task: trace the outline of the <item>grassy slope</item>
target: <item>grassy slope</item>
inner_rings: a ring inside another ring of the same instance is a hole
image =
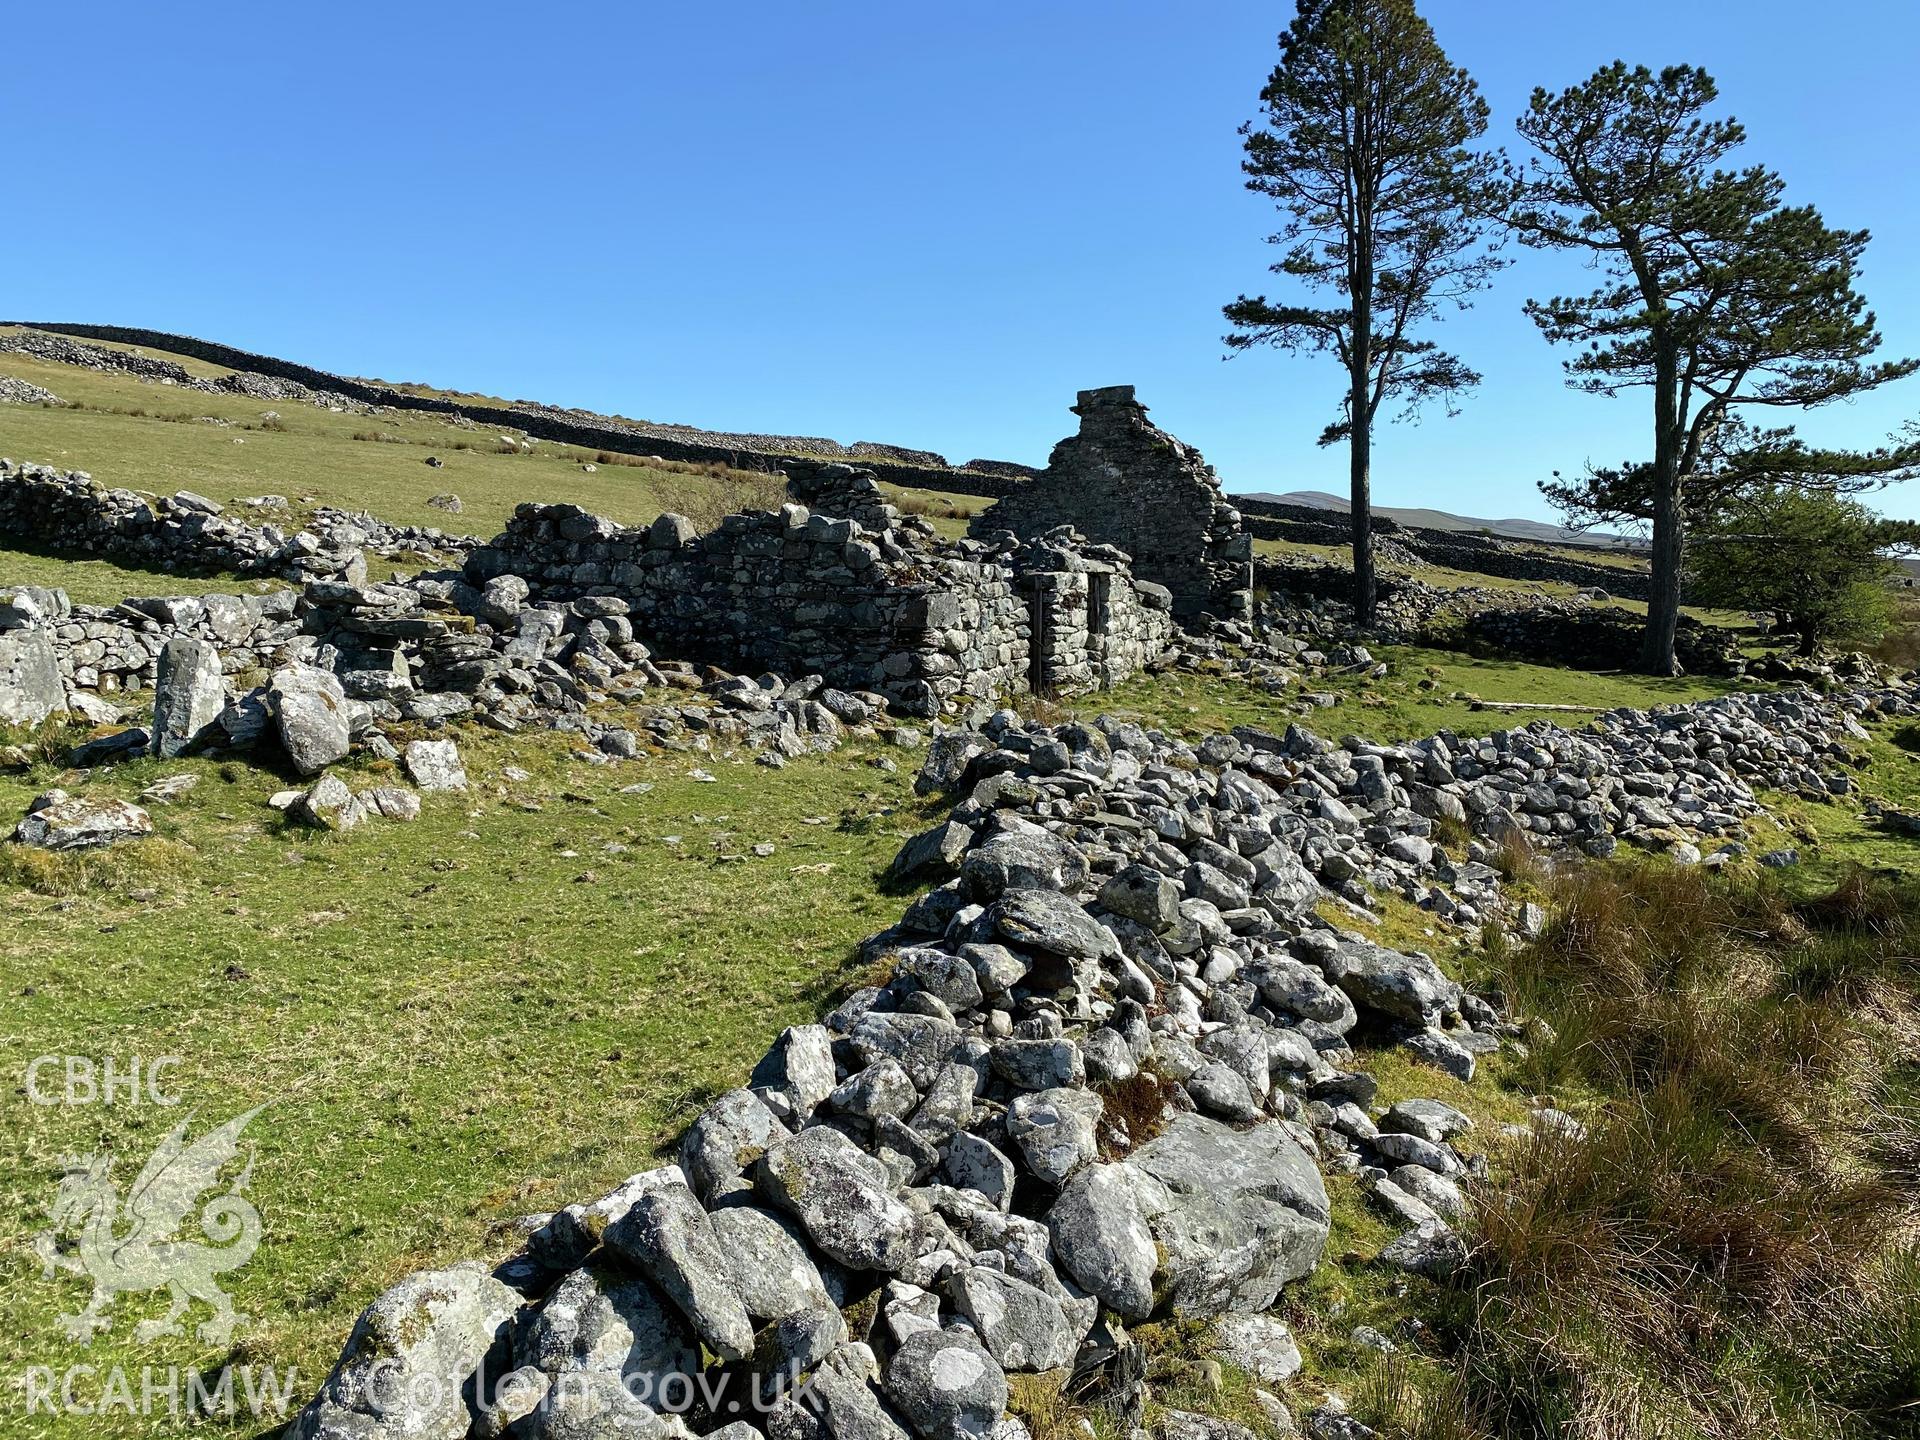
[[[1384,681],[1340,674],[1304,682],[1300,688],[1327,691],[1339,699],[1335,707],[1298,713],[1297,690],[1276,698],[1236,678],[1176,674],[1132,680],[1078,708],[1131,713],[1176,733],[1194,736],[1238,724],[1273,726],[1296,718],[1308,728],[1335,738],[1355,733],[1376,741],[1398,741],[1429,735],[1445,727],[1470,736],[1521,726],[1536,718],[1578,724],[1582,716],[1475,709],[1475,700],[1582,705],[1598,711],[1622,705],[1643,706],[1699,699],[1734,688],[1726,682],[1704,677],[1673,679],[1564,670],[1512,661],[1485,660],[1422,647],[1384,646],[1373,652],[1391,668]]]
[[[894,919],[901,900],[877,893],[875,875],[919,821],[903,777],[873,767],[859,748],[775,770],[686,754],[602,769],[569,759],[560,737],[492,737],[462,736],[475,793],[430,798],[423,819],[334,837],[287,829],[263,805],[275,776],[200,762],[141,762],[75,787],[129,798],[159,773],[199,772],[202,781],[179,806],[153,807],[161,837],[84,860],[0,852],[0,985],[9,999],[0,1031],[0,1069],[17,1077],[37,1054],[178,1055],[182,1110],[36,1108],[14,1091],[0,1148],[0,1373],[32,1365],[218,1363],[195,1339],[133,1344],[131,1322],[156,1312],[152,1297],[124,1297],[114,1332],[83,1351],[59,1338],[54,1319],[86,1300],[79,1280],[41,1281],[26,1246],[58,1179],[57,1156],[101,1145],[115,1150],[120,1184],[188,1110],[198,1133],[257,1103],[269,1106],[247,1133],[258,1149],[251,1194],[267,1226],[258,1254],[230,1286],[239,1309],[256,1317],[239,1353],[254,1363],[296,1367],[317,1383],[361,1306],[400,1274],[426,1263],[511,1248],[498,1223],[594,1194],[645,1164],[706,1096],[738,1082],[781,1024],[814,1017],[845,976],[853,942]],[[18,815],[31,795],[61,775],[0,775],[0,814]],[[60,1422],[44,1434],[141,1434],[141,1425]],[[500,777],[509,761],[536,773],[517,785]],[[771,859],[750,857],[760,840],[779,847]],[[641,796],[619,792],[640,779],[656,787]],[[697,762],[719,780],[689,779]]]
[[[584,472],[594,453],[541,443],[528,452],[496,453],[501,433],[493,428],[463,429],[430,415],[397,412],[376,416],[336,414],[311,405],[196,392],[0,354],[0,371],[40,384],[71,404],[67,409],[0,405],[0,455],[87,471],[102,483],[155,493],[192,489],[224,503],[263,492],[370,510],[385,520],[491,535],[498,532],[516,505],[530,499],[576,503],[629,524],[651,521],[689,477],[664,470],[608,465]],[[425,504],[429,497],[449,492],[461,496],[465,509],[458,517]],[[388,435],[403,443],[355,441],[355,433]],[[262,415],[276,413],[284,430],[261,430]],[[423,463],[430,454],[445,462],[438,470]],[[228,426],[205,423],[202,416],[227,420]]]
[[[119,374],[97,373],[0,353],[0,373],[28,378],[69,402],[67,409],[0,405],[0,455],[87,471],[102,483],[161,495],[188,488],[224,503],[264,493],[286,496],[297,515],[317,502],[370,510],[383,519],[487,536],[497,534],[516,505],[526,501],[571,502],[629,524],[647,523],[666,508],[682,509],[706,525],[731,503],[768,503],[776,497],[771,479],[753,475],[722,481],[646,463],[605,463],[594,451],[541,443],[526,451],[503,446],[499,430],[461,428],[429,415],[398,412],[376,417],[335,413],[310,405],[185,391]],[[244,582],[228,577],[182,579],[94,560],[67,569],[64,559],[0,548],[0,584],[63,584],[78,601],[105,604],[129,595],[241,588]],[[950,537],[964,536],[967,518],[984,503],[975,497],[888,486],[897,501]],[[458,516],[425,504],[430,497],[452,492],[464,502]],[[216,367],[184,361],[195,374],[219,374]],[[280,418],[273,428],[262,428],[269,411]],[[444,461],[440,469],[424,464],[430,454]]]

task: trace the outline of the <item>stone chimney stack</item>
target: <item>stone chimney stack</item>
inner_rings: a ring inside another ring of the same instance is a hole
[[[1126,415],[1144,417],[1148,408],[1136,400],[1134,385],[1116,385],[1079,391],[1072,412],[1082,417],[1083,423],[1102,415],[1118,412]]]

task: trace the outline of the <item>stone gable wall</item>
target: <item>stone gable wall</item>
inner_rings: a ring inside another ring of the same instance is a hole
[[[1151,424],[1129,385],[1080,392],[1074,410],[1081,420],[1079,432],[1055,445],[1046,470],[974,519],[969,532],[980,539],[1009,530],[1025,540],[1067,524],[1096,543],[1114,547],[1130,557],[1133,573],[1170,591],[1175,617],[1185,619],[1207,611],[1222,617],[1244,614],[1250,606],[1251,535],[1199,453]]]

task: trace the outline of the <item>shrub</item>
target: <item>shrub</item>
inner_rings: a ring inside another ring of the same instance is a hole
[[[783,478],[774,472],[741,471],[715,467],[711,472],[665,480],[655,487],[663,511],[685,515],[702,533],[715,529],[728,514],[777,510],[788,499]]]

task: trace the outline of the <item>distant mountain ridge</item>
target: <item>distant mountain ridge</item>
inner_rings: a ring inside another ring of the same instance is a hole
[[[1427,508],[1375,506],[1373,512],[1404,525],[1443,531],[1486,532],[1507,538],[1549,543],[1634,546],[1636,542],[1618,535],[1578,531],[1549,523],[1517,518],[1488,520]],[[1244,492],[1243,498],[1341,513],[1350,511],[1348,499],[1320,490],[1289,492]]]

